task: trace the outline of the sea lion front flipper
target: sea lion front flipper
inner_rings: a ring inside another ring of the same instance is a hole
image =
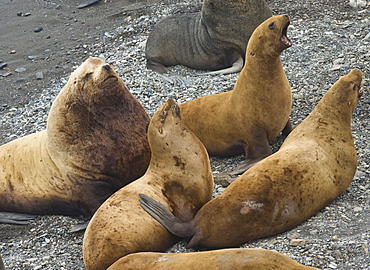
[[[0,223],[6,224],[25,225],[29,224],[29,222],[28,221],[33,219],[36,218],[36,215],[23,214],[19,213],[1,212],[0,213]]]
[[[253,166],[255,164],[270,155],[271,155],[272,151],[269,144],[266,130],[259,127],[253,127],[250,131],[249,137],[247,139],[247,144],[245,148],[245,155],[246,159],[244,163],[238,166],[234,170],[229,173],[229,175],[238,175],[243,173]]]
[[[289,134],[293,129],[293,127],[289,118],[288,121],[286,125],[282,131],[282,133],[286,138]]]
[[[232,65],[231,67],[219,70],[207,72],[205,73],[197,73],[197,75],[213,75],[224,74],[222,75],[236,73],[241,71],[243,67],[244,63],[244,61],[242,57],[240,56]]]
[[[144,194],[139,194],[140,200],[140,206],[150,215],[171,233],[182,238],[186,238],[190,237],[194,235],[193,231],[190,227],[190,222],[184,222],[179,219],[172,214],[165,206]]]

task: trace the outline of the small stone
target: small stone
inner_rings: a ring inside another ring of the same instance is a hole
[[[354,212],[360,212],[364,209],[361,207],[355,207],[354,210]]]
[[[341,250],[334,250],[333,253],[334,256],[338,257],[342,255],[340,251]]]
[[[22,72],[26,71],[26,68],[17,68],[16,70],[15,68],[15,72],[21,73]]]
[[[7,77],[13,74],[10,72],[9,72],[2,74],[3,77]]]
[[[34,60],[38,57],[36,56],[28,56],[27,58],[30,60]]]
[[[18,13],[17,11],[17,16],[22,16],[23,14],[23,12],[19,11]]]
[[[16,80],[15,79],[14,83],[24,83],[28,81],[28,79],[26,78],[20,78]]]
[[[42,27],[38,27],[34,29],[34,32],[40,32],[44,29]]]
[[[31,13],[25,13],[24,16],[26,17],[31,15]]]
[[[41,71],[37,72],[36,73],[36,79],[38,80],[42,80],[44,77],[43,72]]]
[[[16,52],[16,50],[12,50],[8,53],[11,54],[15,54]]]
[[[7,66],[7,63],[1,63],[0,65],[0,69],[2,69]]]
[[[331,71],[335,71],[340,70],[342,66],[340,65],[333,65],[331,69],[329,70]]]
[[[290,243],[290,246],[304,246],[306,244],[306,240],[302,239],[292,239]]]

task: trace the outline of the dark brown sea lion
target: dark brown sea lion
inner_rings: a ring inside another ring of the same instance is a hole
[[[67,83],[56,98],[50,110],[45,130],[15,140],[0,147],[0,211],[34,214],[84,215],[86,219],[90,218],[103,201],[120,188],[143,175],[148,167],[150,159],[150,151],[146,134],[149,121],[149,117],[139,102],[129,91],[123,82],[111,67],[100,59],[91,57],[82,64],[70,77]]]
[[[183,121],[197,136],[205,146],[210,155],[231,156],[245,153],[247,162],[240,169],[239,173],[244,171],[256,162],[266,157],[272,153],[269,143],[285,128],[285,133],[289,133],[292,129],[289,119],[292,103],[291,87],[284,71],[280,58],[281,53],[292,45],[287,36],[287,29],[291,19],[286,15],[280,15],[269,18],[257,27],[253,33],[248,43],[246,55],[246,63],[238,78],[233,90],[226,92],[202,97],[192,100],[180,105]]]
[[[122,257],[128,254],[141,251],[164,251],[180,239],[171,234],[147,214],[140,206],[138,199],[138,194],[144,192],[159,201],[184,220],[191,220],[202,205],[211,199],[213,188],[213,180],[208,155],[203,145],[196,137],[181,121],[179,108],[173,99],[169,99],[166,103],[159,108],[152,118],[148,130],[148,137],[152,155],[149,167],[144,176],[119,190],[103,203],[94,215],[85,232],[83,244],[83,254],[86,270],[105,269]]]
[[[128,255],[122,258],[109,267],[108,270],[152,270],[175,269],[220,270],[227,270],[231,269],[244,270],[313,270],[318,268],[309,267],[301,264],[283,254],[270,250],[254,248],[239,248],[237,249],[227,249],[210,251],[186,253],[165,253],[143,252]]]
[[[351,117],[362,93],[360,89],[362,74],[360,70],[353,70],[347,75],[340,78],[330,89],[306,119],[292,131],[283,144],[279,151],[256,164],[233,182],[222,194],[204,205],[190,222],[183,222],[175,217],[165,208],[145,195],[141,195],[142,199],[142,206],[156,219],[174,234],[190,239],[187,247],[200,246],[212,248],[234,247],[255,239],[276,234],[290,229],[303,222],[331,202],[346,190],[350,184],[356,171],[357,163],[357,157],[351,130]]]
[[[237,72],[242,69],[245,50],[249,37],[258,25],[272,15],[270,9],[264,0],[204,0],[201,12],[169,16],[165,18],[158,23],[150,34],[147,41],[145,53],[147,60],[147,67],[162,74],[168,72],[166,66],[180,65],[184,65],[194,69],[207,70],[218,70],[223,69],[218,73],[228,73]]]

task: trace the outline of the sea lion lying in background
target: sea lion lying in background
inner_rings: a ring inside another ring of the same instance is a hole
[[[179,240],[153,219],[141,208],[138,199],[138,194],[144,192],[159,201],[184,220],[191,220],[199,209],[211,198],[213,190],[213,179],[207,152],[203,145],[196,137],[181,121],[179,108],[173,99],[170,99],[158,109],[151,120],[148,130],[148,137],[152,155],[149,167],[144,176],[122,188],[105,201],[94,215],[85,232],[83,243],[83,254],[86,270],[95,270],[105,269],[122,257],[131,253],[143,251],[164,251]]]
[[[240,248],[236,249],[227,249],[210,251],[186,253],[165,253],[143,252],[131,254],[120,259],[107,269],[110,270],[140,270],[187,269],[207,270],[212,269],[224,270],[228,269],[247,270],[313,270],[318,268],[309,267],[301,264],[283,254],[270,250],[254,248]]]
[[[239,174],[245,171],[252,165],[272,153],[269,143],[281,132],[288,134],[292,128],[289,119],[292,103],[292,97],[291,88],[280,59],[281,52],[293,45],[287,37],[287,29],[290,23],[290,18],[286,15],[280,15],[269,18],[257,27],[248,42],[246,56],[246,63],[237,80],[233,90],[217,94],[205,96],[192,100],[180,105],[183,120],[190,129],[202,142],[210,155],[225,156],[231,156],[245,153],[246,162],[232,173]]]
[[[362,92],[360,88],[363,74],[358,70],[353,70],[348,74],[340,78],[328,91],[307,118],[292,131],[283,144],[279,151],[256,164],[228,186],[221,195],[213,199],[203,206],[191,221],[185,222],[173,215],[167,208],[145,195],[140,195],[143,208],[172,233],[190,240],[187,247],[202,246],[210,248],[222,248],[239,246],[251,240],[277,234],[293,228],[312,216],[344,192],[351,183],[357,168],[357,157],[351,130],[351,118]]]
[[[129,91],[123,82],[110,66],[100,59],[91,57],[84,62],[72,75],[53,103],[49,113],[46,130],[23,137],[8,143],[0,147],[0,211],[45,215],[49,214],[70,215],[84,215],[85,219],[90,219],[98,207],[115,191],[143,175],[147,169],[150,159],[150,151],[146,134],[149,121],[149,117],[144,109],[138,101]]]
[[[207,70],[218,70],[218,73],[231,73],[240,71],[243,66],[246,45],[252,33],[257,26],[272,15],[270,10],[265,0],[204,0],[201,12],[192,13],[169,16],[160,21],[149,35],[146,44],[145,54],[147,59],[147,67],[161,74],[169,72],[165,66],[184,65],[194,69]]]

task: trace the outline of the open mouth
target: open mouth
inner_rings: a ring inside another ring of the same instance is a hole
[[[292,43],[287,36],[287,30],[290,23],[290,21],[288,21],[285,26],[282,30],[281,42],[286,46],[288,47],[292,46]]]
[[[115,78],[113,79],[117,79],[117,77],[113,75],[108,76],[105,80],[104,78],[104,83],[105,81]]]

